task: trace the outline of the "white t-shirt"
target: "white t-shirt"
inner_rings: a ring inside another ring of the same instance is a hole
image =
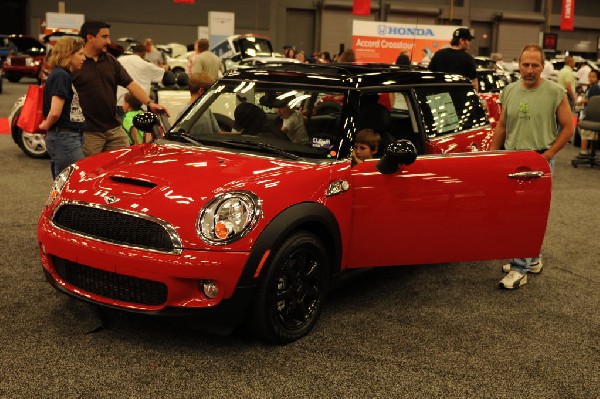
[[[286,128],[287,130],[286,134],[293,143],[300,144],[307,144],[309,140],[304,124],[304,120],[302,115],[299,111],[294,111],[288,118],[283,120],[283,128]]]
[[[152,82],[159,82],[162,80],[165,70],[143,59],[139,55],[133,54],[119,57],[118,60],[134,81],[140,85],[148,95],[150,92]],[[124,88],[118,85],[117,90],[117,106],[123,106],[123,97],[128,91]]]
[[[589,65],[585,64],[577,71],[577,77],[579,86],[580,85],[586,86],[589,85],[589,81],[588,77],[591,70],[591,68]]]

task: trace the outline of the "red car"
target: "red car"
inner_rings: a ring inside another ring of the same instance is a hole
[[[479,95],[485,102],[486,109],[491,127],[494,128],[498,122],[501,114],[501,106],[499,102],[499,97],[500,93],[504,87],[518,79],[518,74],[506,72],[496,70],[484,69],[477,69],[479,91]]]
[[[9,35],[8,40],[10,41],[9,52],[5,61],[2,67],[7,79],[11,82],[17,82],[23,77],[28,77],[40,80],[40,75],[44,61],[46,49],[43,43],[33,37],[25,35]]]
[[[535,256],[540,251],[549,210],[551,178],[548,163],[534,151],[454,153],[450,149],[470,148],[480,134],[489,128],[481,105],[466,79],[445,80],[444,75],[424,72],[373,71],[339,67],[288,69],[282,67],[233,71],[217,82],[176,122],[163,139],[85,158],[59,174],[38,222],[39,253],[47,280],[57,289],[80,300],[125,311],[192,318],[209,330],[225,332],[244,321],[254,333],[270,343],[289,343],[307,334],[318,320],[332,282],[352,269]],[[392,137],[391,144],[380,143],[382,156],[354,165],[350,158],[356,130],[368,126]],[[282,132],[275,108],[290,108],[303,118],[309,141],[293,142]],[[376,100],[383,93],[395,93],[386,127]],[[154,122],[151,114],[143,114],[135,123],[146,132]],[[393,126],[406,120],[415,122],[413,130],[396,131]],[[321,99],[343,95],[342,108]],[[220,133],[209,127],[213,116],[220,124]],[[528,225],[528,230],[514,229],[515,223]],[[242,133],[227,132],[233,126]]]

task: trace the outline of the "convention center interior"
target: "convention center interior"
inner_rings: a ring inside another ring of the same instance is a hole
[[[404,398],[497,398],[600,399],[600,270],[597,259],[600,218],[600,8],[598,0],[194,0],[98,1],[0,0],[0,158],[2,162],[0,236],[0,398]]]

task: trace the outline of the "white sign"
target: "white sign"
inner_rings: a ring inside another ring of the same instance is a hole
[[[67,28],[79,30],[85,20],[84,14],[72,14],[62,13],[46,12],[46,29],[54,29]]]
[[[208,14],[208,19],[209,41],[211,48],[223,40],[232,35],[234,35],[235,17],[235,13],[225,12],[218,12],[210,11]]]

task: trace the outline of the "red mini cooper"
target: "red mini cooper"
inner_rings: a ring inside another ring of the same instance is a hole
[[[468,80],[436,73],[365,69],[354,66],[279,66],[229,72],[188,109],[162,139],[86,158],[65,169],[57,178],[38,222],[39,251],[47,280],[60,291],[96,305],[149,314],[190,317],[209,330],[225,332],[244,321],[256,335],[271,343],[289,343],[309,333],[320,316],[332,281],[351,269],[537,256],[545,231],[550,199],[551,177],[548,163],[534,151],[479,152],[489,146],[490,128],[479,100]],[[351,155],[357,131],[369,127],[382,137],[374,158],[354,165]],[[141,130],[152,128],[153,119],[144,113],[136,122]],[[527,225],[528,229],[514,229],[515,223]]]

